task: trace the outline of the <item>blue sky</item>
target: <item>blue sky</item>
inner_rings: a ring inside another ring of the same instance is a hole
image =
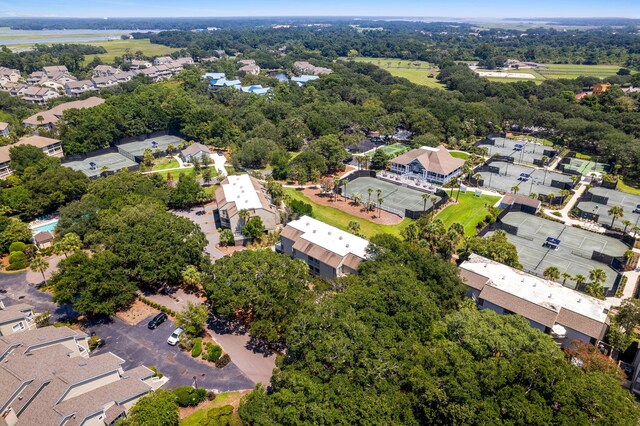
[[[368,0],[325,0],[319,1],[291,0],[89,0],[0,0],[0,16],[100,17],[120,17],[249,16],[379,16],[424,17],[491,18],[518,17],[615,17],[640,18],[640,0],[524,0],[494,0],[490,1],[468,0]]]

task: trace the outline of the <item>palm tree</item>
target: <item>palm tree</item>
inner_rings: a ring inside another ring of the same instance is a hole
[[[598,268],[599,269],[594,269],[590,271],[589,276],[589,277],[592,282],[601,283],[605,281],[606,279],[606,274],[603,270]]]
[[[345,201],[347,198],[347,186],[348,182],[345,178],[343,181],[342,179],[343,193],[343,197]]]
[[[579,179],[579,176],[575,175],[572,175],[571,178],[573,185],[574,187],[576,183]]]
[[[576,281],[576,289],[579,289],[582,284],[586,281],[586,277],[580,274],[577,275],[572,278]]]
[[[571,192],[568,190],[564,189],[560,191],[560,193],[565,200],[571,195]]]
[[[382,193],[382,190],[378,188],[377,190],[376,188],[376,194],[378,198],[380,198]]]
[[[194,265],[188,265],[182,272],[182,281],[186,284],[191,286],[200,287],[202,281],[202,277],[200,273]]]
[[[355,221],[350,221],[348,224],[348,231],[353,234],[358,234],[360,231],[361,227],[359,222]]]
[[[423,201],[423,211],[426,212],[426,205],[427,203],[430,199],[430,194],[426,193],[425,193],[421,195],[421,197]]]
[[[537,194],[532,192],[532,193],[529,194],[529,197],[533,199],[537,199]]]
[[[565,272],[561,274],[562,280],[563,278],[562,284],[565,285],[566,281],[569,279],[571,279],[571,275]]]
[[[615,220],[619,219],[619,218],[623,217],[624,213],[623,207],[619,206],[612,206],[607,212],[611,217],[612,215],[612,221],[610,227],[613,229],[614,224]]]
[[[336,176],[334,176],[333,179],[333,185],[334,197],[334,201],[337,201],[337,195],[339,190],[340,184],[340,179]]]
[[[30,268],[32,271],[41,273],[43,277],[43,281],[46,286],[46,279],[45,272],[49,266],[49,264],[42,256],[38,255],[31,261]]]
[[[241,209],[239,213],[239,217],[244,221],[245,225],[250,217],[250,212],[246,209]]]
[[[550,266],[544,270],[543,275],[545,278],[551,281],[555,281],[559,279],[560,277],[560,272],[558,268],[554,266]]]
[[[514,194],[518,194],[516,193],[521,189],[517,186],[512,186],[511,188],[511,192],[512,190]]]
[[[379,213],[378,215],[380,218],[381,214],[381,206],[383,202],[383,199],[382,198],[378,198],[377,201],[378,205],[378,209]]]
[[[368,194],[368,203],[369,205],[371,201],[371,197],[373,190],[372,188],[368,188],[367,190]]]
[[[549,157],[545,155],[541,158],[543,166],[547,167],[546,166],[549,160]]]
[[[435,206],[435,204],[438,200],[438,198],[434,196],[433,195],[430,199],[432,206]],[[431,216],[432,218],[435,213],[435,208],[432,207],[431,214]]]
[[[553,193],[548,193],[547,196],[547,201],[550,205],[551,203],[555,198],[555,194]]]
[[[479,183],[482,179],[482,175],[479,173],[477,173],[473,175],[472,178],[475,182],[476,183],[476,187],[479,187]]]
[[[362,200],[362,198],[361,194],[357,193],[353,193],[351,197],[353,202],[356,206],[360,204]]]
[[[640,230],[640,227],[638,226],[634,226],[632,229],[632,230],[634,234],[634,238],[636,238],[637,234]]]
[[[629,226],[632,226],[633,224],[632,222],[628,220],[624,220],[623,223],[625,227],[624,228],[623,233],[627,233],[626,232]]]

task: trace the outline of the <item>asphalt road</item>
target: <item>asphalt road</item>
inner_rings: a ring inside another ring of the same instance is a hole
[[[178,346],[170,346],[165,342],[176,326],[170,321],[166,321],[154,330],[149,330],[146,325],[151,316],[136,325],[132,326],[117,318],[113,318],[111,322],[92,325],[85,328],[88,333],[93,331],[105,341],[105,345],[93,353],[109,351],[126,360],[123,366],[126,369],[133,368],[142,364],[148,366],[154,366],[161,372],[170,379],[164,388],[174,388],[180,386],[194,384],[193,376],[197,376],[197,386],[222,391],[230,391],[248,389],[252,389],[255,384],[233,362],[221,369],[216,368],[213,363],[209,364],[193,359],[189,353],[181,352]]]
[[[59,306],[55,303],[51,301],[52,295],[39,291],[35,285],[28,283],[27,278],[27,273],[21,273],[19,274],[0,274],[0,298],[5,297],[5,304],[8,305],[19,303],[26,303],[34,306],[35,310],[39,312],[49,311],[51,315],[51,321],[53,322],[67,315],[67,308],[71,312],[70,307],[64,306]]]

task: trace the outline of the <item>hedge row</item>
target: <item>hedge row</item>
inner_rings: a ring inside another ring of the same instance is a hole
[[[138,296],[139,300],[147,305],[159,310],[164,313],[170,316],[174,317],[176,316],[176,312],[165,306],[152,301],[142,296]]]
[[[192,354],[191,352],[193,358],[195,358],[199,357],[202,353],[202,338],[199,337],[193,340]]]

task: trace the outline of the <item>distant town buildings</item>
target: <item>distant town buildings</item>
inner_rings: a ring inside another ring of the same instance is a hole
[[[306,74],[317,75],[329,74],[333,72],[331,69],[323,67],[318,67],[306,61],[296,61],[293,66],[299,71]]]

